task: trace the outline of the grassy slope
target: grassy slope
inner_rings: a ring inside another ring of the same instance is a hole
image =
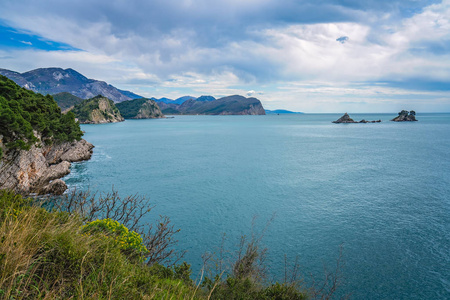
[[[102,232],[87,234],[82,228],[84,221],[78,215],[55,211],[50,212],[40,207],[30,205],[31,201],[9,192],[0,190],[0,299],[7,299],[227,299],[307,299],[307,295],[294,284],[264,284],[254,264],[259,254],[257,244],[250,242],[246,249],[242,248],[245,254],[233,264],[232,271],[226,277],[219,273],[213,278],[203,277],[202,284],[195,284],[190,278],[190,267],[185,263],[170,268],[155,264],[148,266],[143,261],[130,258],[117,241]]]

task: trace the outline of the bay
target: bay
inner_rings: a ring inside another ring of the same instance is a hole
[[[284,275],[284,255],[292,262],[297,256],[307,283],[311,274],[320,279],[324,266],[333,270],[342,244],[344,285],[339,288],[339,295],[350,294],[352,299],[450,299],[450,114],[417,114],[418,122],[390,123],[395,114],[351,114],[352,119],[383,120],[374,124],[331,124],[340,114],[304,114],[299,115],[235,116],[176,116],[172,119],[144,120],[130,120],[120,123],[100,125],[82,125],[86,140],[96,145],[91,161],[73,164],[71,173],[65,179],[70,188],[111,191],[112,185],[123,196],[137,193],[148,197],[149,205],[156,205],[151,214],[156,219],[159,214],[168,215],[175,227],[180,228],[178,248],[189,250],[184,259],[193,265],[194,277],[200,272],[203,252],[216,250],[220,246],[223,232],[227,237],[227,248],[234,248],[242,234],[251,235],[253,217],[256,231],[262,231],[267,221],[275,215],[261,242],[268,248],[268,264],[272,278],[282,280]]]

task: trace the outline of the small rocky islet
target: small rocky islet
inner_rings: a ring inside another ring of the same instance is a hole
[[[413,121],[418,121],[415,117],[416,114],[414,110],[409,111],[403,110],[397,114],[399,115],[390,121],[398,122]]]
[[[416,114],[414,110],[409,111],[403,110],[397,114],[399,115],[390,121],[398,122],[413,121],[418,121],[415,117]],[[368,121],[364,119],[360,121],[359,122],[352,119],[348,114],[349,113],[345,113],[344,115],[337,120],[336,121],[332,121],[332,123],[379,123],[382,121],[380,120]]]
[[[349,113],[345,113],[344,115],[337,120],[332,122],[333,123],[379,123],[382,121],[380,120],[372,121],[368,121],[364,119],[358,122],[359,121],[355,121],[347,114]]]

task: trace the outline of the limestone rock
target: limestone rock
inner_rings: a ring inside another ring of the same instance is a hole
[[[82,102],[74,106],[72,110],[79,122],[83,124],[99,124],[121,122],[125,120],[121,115],[119,109],[115,105],[113,101],[100,95],[93,98],[85,100]]]
[[[50,183],[43,187],[39,190],[36,192],[40,195],[50,194],[57,195],[62,195],[67,188],[67,186],[65,182],[64,181],[60,179],[57,179],[50,182]]]
[[[394,121],[397,122],[412,121],[417,121],[417,119],[415,117],[416,114],[414,110],[410,111],[403,110],[397,114],[399,115],[390,121]]]
[[[22,194],[35,193],[42,193],[50,183],[70,173],[70,162],[85,160],[91,158],[93,145],[83,140],[78,141],[68,142],[54,145],[42,146],[33,145],[29,151],[23,150],[13,150],[6,152],[4,156],[0,161],[0,189],[10,189]],[[54,188],[58,187],[58,191],[62,189],[62,185],[56,181]]]
[[[332,122],[333,123],[378,123],[382,121],[380,120],[378,120],[368,121],[364,119],[358,122],[353,120],[346,112],[342,117],[337,120]]]
[[[345,113],[344,115],[337,120],[332,122],[333,123],[359,123],[355,121],[347,114],[349,113]]]

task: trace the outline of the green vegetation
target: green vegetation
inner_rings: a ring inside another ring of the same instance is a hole
[[[120,112],[115,105],[113,101],[101,95],[88,99],[84,100],[80,103],[74,106],[75,107],[71,110],[79,120],[81,123],[85,123],[93,121],[93,116],[92,112],[95,110],[99,112],[106,120],[112,119],[114,117],[122,118]],[[106,100],[109,104],[110,109],[107,107],[105,111],[105,109],[100,109],[99,104],[101,100]]]
[[[60,92],[62,93],[54,94],[53,96],[54,100],[55,100],[62,111],[64,111],[82,102],[84,99],[78,97],[71,94],[67,92]]]
[[[144,234],[139,220],[151,210],[145,198],[134,196],[123,198],[118,197],[117,192],[96,196],[86,192],[74,192],[56,200],[42,199],[38,206],[33,200],[0,189],[0,299],[263,299],[331,299],[336,287],[336,277],[327,277],[333,284],[303,289],[295,271],[290,280],[272,283],[266,279],[267,270],[263,266],[265,250],[258,246],[262,236],[249,238],[243,236],[230,264],[226,264],[222,255],[205,254],[203,270],[197,283],[191,279],[192,272],[188,263],[167,262],[175,253],[167,248],[173,242],[173,234],[179,232],[169,225],[165,218],[157,222],[158,226]],[[115,216],[121,221],[113,220],[110,216]],[[49,212],[49,203],[54,203]],[[101,214],[105,219],[96,219]]]
[[[6,77],[0,75],[0,135],[3,136],[3,142],[8,149],[18,149],[29,150],[32,145],[38,142],[38,138],[33,131],[37,131],[41,136],[41,140],[46,144],[51,144],[57,142],[80,140],[83,134],[79,126],[75,121],[73,113],[63,114],[57,104],[50,95],[44,96],[22,88]]]
[[[88,234],[103,234],[105,237],[110,238],[115,242],[122,252],[126,253],[130,257],[143,260],[144,254],[148,252],[147,248],[143,245],[143,241],[140,235],[134,231],[129,231],[127,227],[117,221],[107,218],[108,219],[96,220],[88,223],[82,227],[82,232]]]
[[[125,101],[116,104],[116,105],[120,112],[122,116],[126,119],[135,117],[138,113],[142,106],[149,99],[142,98],[141,99],[137,99],[133,100]]]
[[[195,286],[184,281],[189,267],[166,267],[156,264],[148,266],[141,262],[137,262],[119,247],[114,239],[106,238],[101,234],[86,235],[83,231],[83,220],[79,215],[56,211],[49,212],[38,206],[29,206],[29,201],[7,191],[0,191],[0,299],[144,299],[191,299],[195,294]]]
[[[119,110],[121,114],[125,119],[138,118],[159,118],[164,117],[158,105],[154,100],[143,98],[138,99],[125,101],[116,104],[116,106]]]

